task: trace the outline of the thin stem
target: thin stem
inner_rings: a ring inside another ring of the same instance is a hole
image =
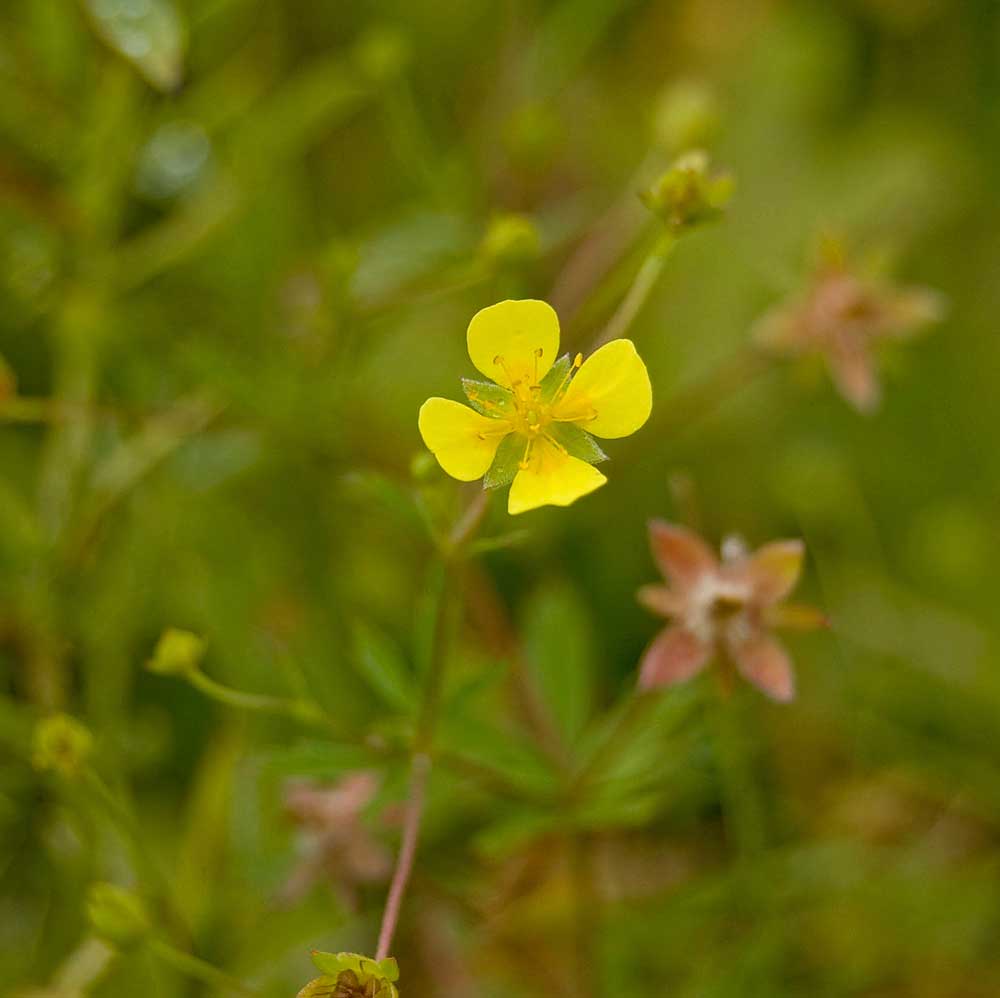
[[[593,343],[592,350],[597,348],[612,340],[623,337],[628,331],[646,303],[662,273],[667,259],[676,244],[676,237],[668,232],[659,238],[643,262],[624,298],[602,332]]]
[[[305,700],[292,700],[268,695],[252,693],[232,688],[216,681],[196,669],[187,676],[190,683],[201,692],[212,699],[235,708],[290,717],[311,724],[325,724],[332,721],[317,705]]]
[[[220,989],[237,992],[244,995],[258,995],[257,990],[231,976],[207,961],[185,952],[162,940],[157,939],[150,942],[150,948],[156,956],[185,974]]]
[[[430,657],[413,744],[407,801],[401,845],[382,918],[375,959],[380,960],[389,955],[406,891],[412,872],[426,800],[426,791],[432,764],[430,755],[442,696],[447,658],[449,597],[452,565],[446,556],[444,560],[445,575],[436,610]],[[468,539],[482,515],[481,511],[472,517],[468,527],[469,513],[461,519],[451,536]]]
[[[400,851],[387,898],[380,929],[375,960],[381,960],[388,956],[398,922],[403,900],[413,868],[419,836],[419,831],[425,805],[427,783],[431,767],[430,757],[424,753],[414,754],[411,765],[409,792]]]

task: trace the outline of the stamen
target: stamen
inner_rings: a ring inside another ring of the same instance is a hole
[[[518,464],[520,470],[526,470],[529,464],[532,448],[535,438],[530,438],[523,457]]]
[[[543,356],[544,348],[539,348],[534,351],[534,373],[533,384],[537,385],[539,380],[538,375],[538,360]]]

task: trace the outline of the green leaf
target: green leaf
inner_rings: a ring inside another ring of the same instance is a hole
[[[567,451],[571,456],[592,464],[601,463],[609,458],[594,438],[580,427],[572,423],[558,423],[552,422],[547,428],[546,433]]]
[[[399,978],[399,971],[398,964],[395,958],[391,957],[386,957],[378,963],[379,968],[384,977],[389,981],[395,983]]]
[[[358,622],[354,628],[354,652],[353,661],[358,672],[371,688],[389,707],[408,712],[417,701],[413,675],[401,650],[388,636],[368,625]]]
[[[567,354],[555,361],[540,383],[539,401],[544,403],[551,401],[559,389],[563,385],[572,366],[571,357]]]
[[[175,90],[182,80],[184,51],[186,42],[185,31],[178,12],[172,0],[143,0],[142,4],[127,0],[86,0],[85,6],[96,32],[106,44],[135,66],[150,84],[160,90],[169,91]]]
[[[542,586],[528,602],[523,625],[526,652],[533,676],[552,716],[566,739],[572,743],[576,740],[591,714],[594,697],[595,680],[594,637],[590,617],[578,594],[567,582],[557,582]]]
[[[501,418],[514,414],[514,402],[512,392],[494,383],[462,378],[463,390],[472,408],[481,414],[493,418]]]
[[[526,438],[516,433],[509,433],[500,443],[492,464],[483,479],[483,487],[487,489],[493,489],[509,485],[517,474],[520,464],[524,457],[528,442]]]

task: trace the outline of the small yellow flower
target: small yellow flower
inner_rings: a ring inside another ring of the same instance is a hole
[[[512,515],[546,505],[566,506],[607,482],[605,476],[592,465],[607,458],[593,437],[616,438],[631,435],[647,421],[651,410],[651,387],[646,368],[631,341],[622,338],[605,344],[585,361],[582,356],[557,358],[560,332],[557,315],[549,304],[536,300],[505,301],[481,310],[471,319],[466,340],[472,363],[490,382],[463,379],[463,388],[472,408],[448,399],[430,398],[420,409],[418,424],[424,441],[446,473],[464,482],[483,478],[485,489],[511,485],[507,509]]]

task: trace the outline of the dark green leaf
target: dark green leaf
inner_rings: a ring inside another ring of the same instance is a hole
[[[495,418],[502,418],[513,414],[514,410],[513,396],[510,391],[494,383],[462,378],[463,390],[472,408],[483,415]]]
[[[523,629],[527,655],[535,681],[553,717],[567,741],[574,741],[591,715],[595,682],[594,635],[589,615],[575,590],[566,583],[555,583],[537,590],[527,606]]]
[[[520,463],[524,457],[527,446],[527,438],[515,433],[510,433],[501,442],[498,448],[493,462],[483,479],[483,488],[492,489],[502,487],[511,483],[519,469]]]
[[[354,663],[358,672],[387,705],[402,710],[409,710],[417,701],[412,673],[402,652],[388,636],[360,622],[354,627]]]

